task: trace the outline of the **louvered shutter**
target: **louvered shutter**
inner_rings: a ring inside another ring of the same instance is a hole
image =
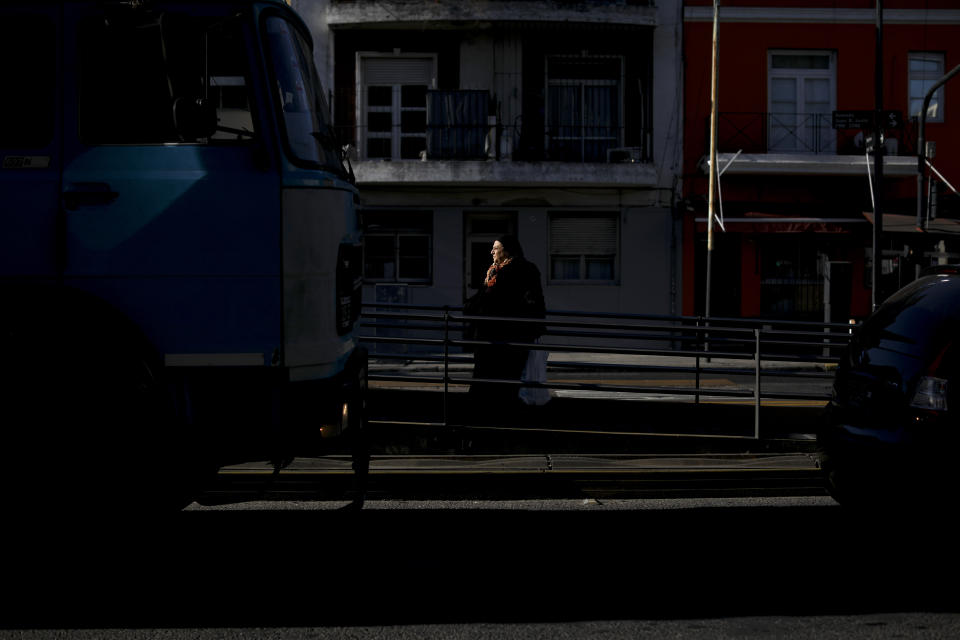
[[[551,254],[564,255],[578,255],[592,256],[615,255],[617,247],[617,218],[613,216],[593,216],[589,217],[558,216],[551,218],[550,237]]]
[[[383,58],[367,58],[363,59],[362,77],[365,85],[421,85],[432,86],[433,72],[433,62],[431,58],[413,58],[409,57]]]

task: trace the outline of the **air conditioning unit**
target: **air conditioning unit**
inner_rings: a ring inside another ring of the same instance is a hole
[[[607,150],[607,163],[637,163],[641,161],[640,147],[620,147],[618,148],[611,148]]]

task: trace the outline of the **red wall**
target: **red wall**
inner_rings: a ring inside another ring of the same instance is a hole
[[[723,0],[720,10],[719,41],[718,112],[762,113],[767,111],[767,54],[769,49],[811,49],[836,51],[836,109],[841,110],[871,110],[875,104],[875,24],[792,24],[723,22],[723,12],[726,7],[785,7],[874,10],[874,1],[795,1]],[[699,165],[708,152],[707,131],[710,109],[712,22],[684,21],[685,76],[684,81],[684,188],[686,198],[706,200],[707,180]],[[907,54],[912,51],[932,51],[945,53],[945,72],[960,64],[960,25],[888,24],[884,25],[884,108],[899,110],[907,117]],[[960,187],[960,153],[951,150],[951,143],[960,137],[960,77],[944,85],[945,123],[927,123],[926,139],[938,142],[935,166],[951,183]],[[724,205],[733,205],[738,199],[785,203],[817,202],[818,195],[804,178],[774,181],[759,177],[755,180],[729,180],[724,183]],[[742,312],[749,317],[759,310],[759,276],[754,273],[754,259],[757,248],[749,235],[744,235],[741,257]],[[684,227],[683,283],[683,313],[693,313],[695,284],[694,216],[704,216],[704,211],[689,212]],[[959,9],[958,0],[885,0],[884,9]],[[885,190],[890,197],[913,198],[916,193],[916,179],[886,179]],[[853,313],[863,314],[869,307],[869,289],[854,287]],[[854,283],[863,282],[863,255],[851,256],[854,266]],[[686,7],[712,7],[711,0],[687,0]],[[823,214],[819,209],[810,213]]]
[[[776,24],[723,23],[721,18],[719,29],[718,111],[723,112],[767,112],[767,50],[772,49],[816,49],[837,51],[837,72],[836,76],[837,110],[872,109],[874,105],[874,25]],[[886,25],[884,29],[884,108],[907,111],[907,54],[911,51],[937,51],[945,53],[945,69],[949,70],[960,63],[960,26]],[[697,163],[708,151],[705,133],[710,111],[710,88],[712,25],[708,22],[686,22],[685,27],[685,166],[687,174],[696,173]],[[940,141],[938,151],[960,135],[960,117],[949,118],[943,123],[927,123],[926,139]],[[954,184],[960,183],[960,154],[941,154],[936,159],[937,168]],[[960,78],[944,85],[946,107],[953,113],[960,113],[954,106],[960,104]]]

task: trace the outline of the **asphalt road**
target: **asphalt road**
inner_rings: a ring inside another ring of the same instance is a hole
[[[95,520],[51,514],[48,519],[21,521],[7,514],[1,625],[4,637],[53,637],[55,629],[87,629],[87,637],[139,637],[119,633],[138,628],[142,637],[621,637],[651,634],[661,637],[728,637],[750,635],[849,637],[957,636],[959,605],[951,581],[959,565],[947,517],[933,510],[901,515],[855,516],[824,497],[663,500],[457,501],[374,501],[354,512],[346,502],[252,502],[216,507],[195,506],[167,520]]]

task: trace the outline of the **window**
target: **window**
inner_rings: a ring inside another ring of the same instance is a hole
[[[363,254],[364,279],[369,282],[395,282],[428,283],[432,280],[432,213],[419,211],[379,211],[363,213],[364,225]]]
[[[908,65],[909,115],[914,116],[919,116],[926,93],[932,85],[944,75],[944,55],[940,53],[916,52],[909,54]],[[943,87],[939,87],[934,93],[928,107],[926,119],[929,122],[942,122],[944,118],[943,101]]]
[[[768,60],[769,84],[769,97],[768,152],[816,153],[836,153],[836,134],[832,127],[832,113],[835,108],[835,55],[830,52],[798,51],[770,51]]]
[[[271,55],[276,94],[282,114],[285,148],[297,164],[311,168],[323,168],[344,175],[345,171],[341,162],[339,147],[331,127],[331,120],[323,89],[320,83],[309,45],[305,35],[281,16],[269,16],[265,22],[265,32]]]
[[[566,213],[550,215],[550,280],[598,283],[613,283],[616,277],[616,262],[618,242],[618,218],[617,214]]]
[[[427,114],[427,90],[434,86],[434,73],[435,61],[433,55],[399,56],[375,56],[371,54],[360,54],[361,80],[361,99],[360,103],[361,141],[364,157],[368,159],[420,159],[420,154],[426,150]]]
[[[175,125],[174,105],[179,99],[189,103],[204,98],[216,111],[217,131],[200,143],[246,143],[253,139],[254,127],[247,87],[248,72],[240,20],[199,18],[170,12],[158,16],[148,13],[131,13],[129,19],[112,21],[93,19],[81,25],[79,41],[80,77],[80,136],[86,144],[154,144],[198,141],[182,134]]]
[[[761,282],[760,291],[761,311],[764,316],[775,317],[791,317],[808,320],[823,317],[823,264],[816,243],[802,234],[773,234],[764,238],[759,248],[759,263]]]
[[[548,56],[546,65],[547,85],[547,149],[550,158],[567,161],[598,162],[606,161],[606,150],[620,146],[622,103],[620,89],[623,81],[622,58],[617,56]]]
[[[53,21],[43,16],[22,15],[17,17],[9,16],[0,22],[0,77],[3,83],[3,98],[0,102],[0,146],[8,148],[20,147],[25,148],[46,146],[53,138],[56,101],[55,88],[57,47],[55,42],[56,30]]]

